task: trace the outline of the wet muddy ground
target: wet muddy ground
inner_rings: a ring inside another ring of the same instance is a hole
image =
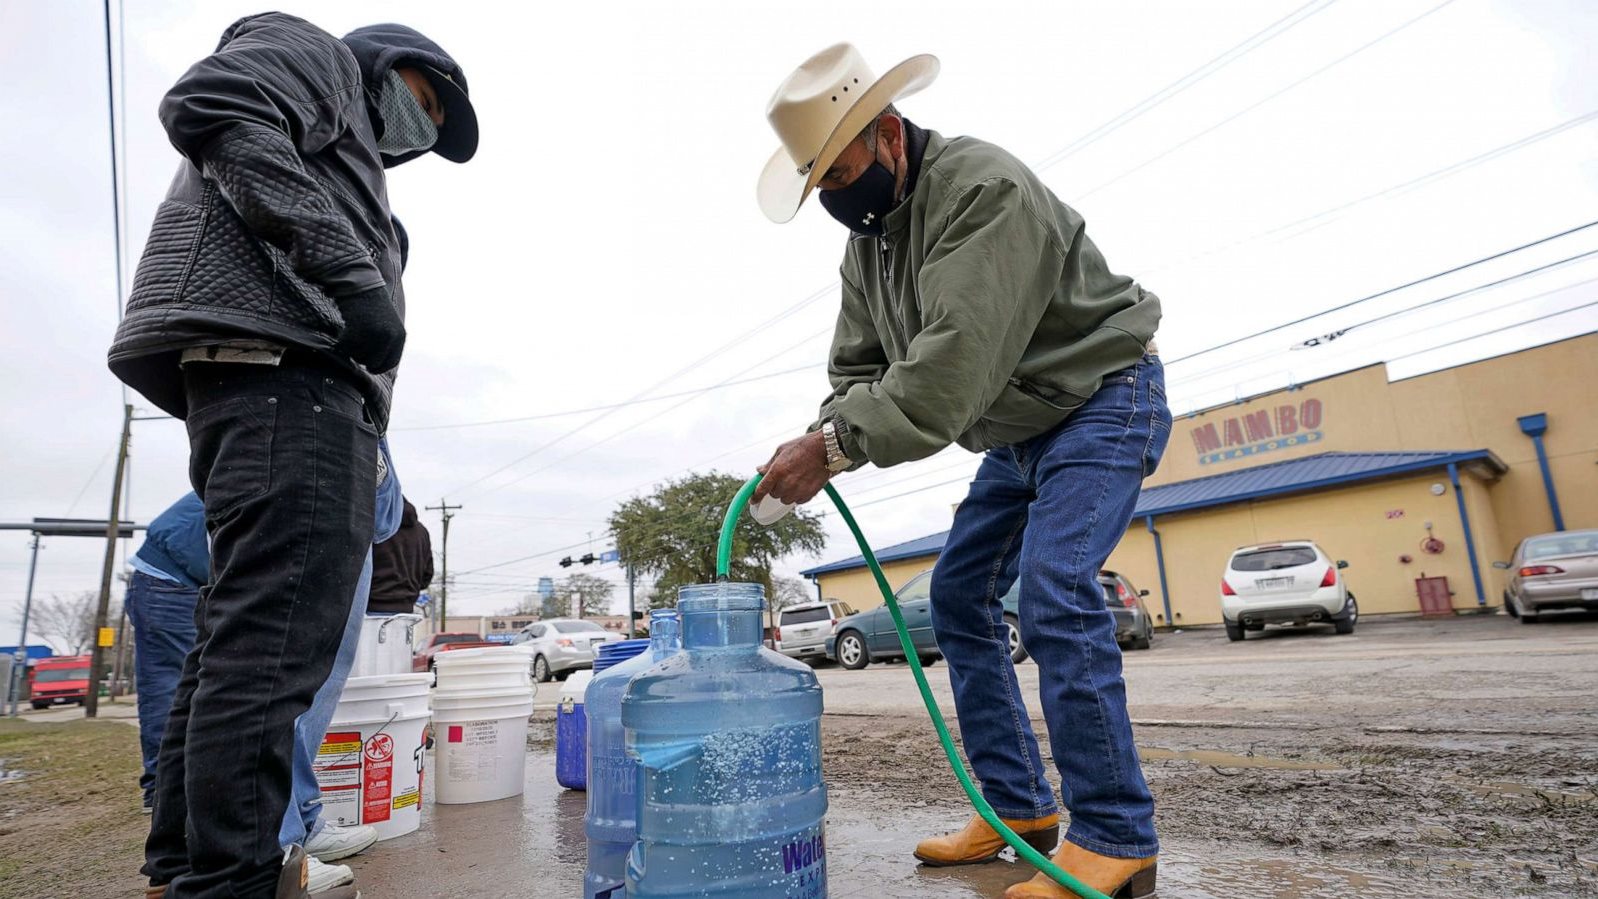
[[[1216,630],[1157,636],[1154,650],[1127,654],[1127,678],[1138,744],[1155,794],[1162,845],[1161,899],[1321,899],[1325,897],[1419,897],[1598,896],[1598,618],[1528,628],[1501,617],[1432,622],[1367,620],[1353,637],[1283,632],[1231,645]],[[958,826],[969,813],[903,665],[874,665],[864,671],[820,670],[826,701],[824,764],[832,799],[828,823],[829,886],[832,897],[994,897],[1032,871],[1009,861],[965,869],[922,869],[908,854],[919,837]],[[41,747],[15,726],[0,726],[0,756],[22,759],[23,780],[0,788],[0,897],[118,897],[137,892],[138,845],[147,820],[137,813],[135,728],[78,722]],[[530,735],[525,796],[467,807],[424,804],[422,829],[350,860],[366,897],[578,897],[585,851],[581,825],[585,796],[558,789],[553,776],[553,690],[545,687]],[[75,788],[65,765],[49,779],[28,767],[56,765],[78,745],[116,769],[84,768]],[[944,665],[928,671],[946,711],[952,714]],[[1037,668],[1029,662],[1018,670],[1029,695],[1036,695]]]
[[[1165,899],[1320,899],[1324,897],[1417,897],[1598,896],[1598,619],[1530,629],[1503,617],[1365,622],[1352,638],[1283,630],[1234,645],[1213,629],[1158,636],[1154,650],[1127,655],[1127,675],[1138,743],[1156,800],[1162,851],[1159,895]],[[918,838],[959,825],[969,813],[903,665],[874,665],[864,671],[820,670],[827,705],[824,766],[831,794],[828,834],[829,887],[833,897],[993,897],[1033,872],[1009,861],[965,869],[921,869],[909,854]],[[490,807],[426,808],[422,833],[384,844],[358,863],[362,882],[382,897],[446,867],[451,877],[429,884],[430,896],[504,895],[510,884],[539,883],[553,896],[578,895],[583,857],[581,796],[558,791],[552,776],[550,710],[534,717],[527,796]],[[952,712],[944,666],[928,670],[945,710]],[[1028,695],[1035,695],[1038,669],[1028,662],[1018,670]],[[434,866],[428,852],[452,856],[445,866]]]

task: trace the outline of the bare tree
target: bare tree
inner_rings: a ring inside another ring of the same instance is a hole
[[[816,598],[813,589],[803,579],[777,576],[773,578],[773,587],[768,604],[773,612],[793,605],[812,601]]]
[[[93,645],[95,637],[95,616],[98,594],[92,591],[87,591],[71,596],[54,595],[35,604],[31,614],[34,629],[53,644],[64,647],[70,655],[80,654]]]
[[[556,583],[554,596],[546,603],[547,617],[570,617],[574,598],[581,597],[581,614],[585,617],[610,615],[610,601],[616,585],[600,577],[580,572],[572,574]]]
[[[543,599],[538,593],[527,593],[513,605],[502,608],[499,614],[506,617],[517,616],[540,615]]]

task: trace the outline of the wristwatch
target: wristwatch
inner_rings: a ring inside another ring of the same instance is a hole
[[[824,441],[827,469],[834,473],[845,471],[852,467],[854,463],[843,450],[841,436],[848,431],[848,425],[839,418],[830,418],[823,422],[821,429]]]

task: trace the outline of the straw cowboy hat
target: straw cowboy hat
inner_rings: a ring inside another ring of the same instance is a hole
[[[767,117],[782,143],[767,163],[757,185],[757,198],[763,212],[773,221],[781,224],[791,219],[842,151],[887,106],[928,86],[939,73],[939,61],[935,56],[924,54],[907,59],[876,78],[856,48],[846,42],[827,48],[804,62],[779,87],[768,104]]]

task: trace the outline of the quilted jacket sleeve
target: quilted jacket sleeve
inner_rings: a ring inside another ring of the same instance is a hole
[[[301,156],[316,153],[333,142],[349,125],[350,114],[364,114],[360,73],[352,54],[335,38],[301,19],[278,12],[242,19],[227,31],[218,50],[192,67],[164,97],[159,116],[175,148],[216,182],[223,195],[255,235],[285,251],[297,275],[321,285],[332,296],[344,296],[385,285],[383,276],[347,218],[321,184],[306,169]]]

